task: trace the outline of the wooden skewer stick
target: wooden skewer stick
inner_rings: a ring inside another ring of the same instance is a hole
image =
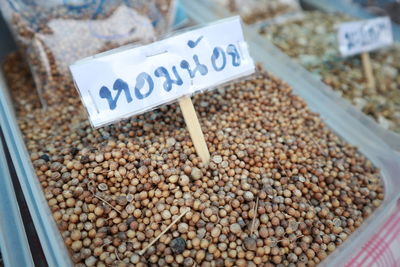
[[[190,210],[189,206],[185,211],[180,214],[171,224],[167,226],[167,228],[163,231],[152,241],[143,249],[139,252],[139,255],[143,255],[148,248],[150,247],[163,235],[175,224],[188,212],[190,211]]]
[[[116,257],[119,262],[121,261],[120,257],[118,255],[118,251],[115,251],[115,253]]]
[[[184,96],[179,99],[179,104],[189,132],[193,143],[195,148],[198,155],[201,159],[203,163],[207,166],[210,160],[210,155],[200,124],[193,105],[191,98],[188,96]]]
[[[361,55],[364,72],[366,76],[368,88],[370,91],[375,90],[376,84],[372,69],[372,66],[370,61],[370,57],[368,52],[363,52]]]
[[[278,159],[277,158],[277,163],[278,165],[282,170],[288,178],[290,178],[288,174],[281,164],[280,163]]]
[[[258,213],[258,207],[259,197],[257,197],[255,206],[254,211],[254,215],[251,227],[251,231],[250,236],[252,236],[254,231],[255,223]]]
[[[94,193],[93,192],[93,196],[99,199],[105,203],[118,213],[121,214],[121,211],[120,211],[115,207],[108,202],[106,200],[99,196]]]
[[[304,236],[305,235],[301,235],[297,236],[295,240],[293,241],[295,241],[300,238]],[[277,240],[277,243],[281,242],[285,239],[280,239],[282,240]]]

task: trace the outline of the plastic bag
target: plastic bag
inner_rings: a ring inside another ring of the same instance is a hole
[[[142,44],[154,41],[156,37],[168,31],[173,21],[174,7],[174,0],[117,0],[113,1],[99,0],[66,0],[60,1],[28,0],[8,0],[0,3],[3,13],[13,32],[20,48],[25,55],[30,66],[43,106],[56,104],[68,97],[77,97],[68,68],[69,65],[77,60],[117,47],[128,44],[138,43]]]

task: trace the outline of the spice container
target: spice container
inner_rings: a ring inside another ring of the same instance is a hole
[[[351,18],[342,14],[327,14],[316,11],[304,14],[303,18],[291,20],[281,24],[270,25],[261,32],[279,48],[318,77],[351,103],[357,108],[377,121],[384,128],[400,134],[400,93],[398,89],[400,82],[397,76],[400,69],[400,46],[396,44],[389,48],[385,48],[370,53],[373,70],[377,83],[376,89],[369,90],[359,55],[347,58],[342,58],[338,50],[335,25],[351,20]]]
[[[197,157],[184,127],[183,118],[176,115],[176,105],[98,130],[93,130],[90,126],[81,104],[72,99],[45,112],[28,104],[16,102],[18,120],[36,172],[55,220],[75,263],[89,265],[123,262],[127,263],[150,262],[159,265],[182,263],[173,253],[193,260],[200,264],[205,260],[218,262],[223,253],[229,253],[219,265],[229,265],[238,257],[247,257],[241,265],[272,262],[276,264],[300,261],[317,264],[340,244],[380,205],[384,195],[378,172],[367,160],[329,131],[315,114],[309,111],[302,100],[292,95],[289,86],[261,71],[248,80],[223,87],[217,92],[210,92],[197,96],[198,112],[211,111],[200,119],[213,156],[209,168],[204,167]],[[19,60],[11,56],[4,69],[12,92],[17,100],[30,85],[16,83],[28,74],[24,69],[14,72]],[[160,239],[160,243],[146,251],[146,244],[156,237],[177,216],[187,208],[191,211],[176,225]],[[159,129],[156,125],[169,119],[174,122]],[[316,240],[315,233],[328,242],[324,246]],[[227,243],[222,240],[222,235],[230,240],[231,250],[226,251]],[[271,245],[267,242],[276,242],[271,251],[262,252]],[[134,250],[142,250],[144,255],[135,255]],[[308,227],[314,227],[313,233],[307,231]],[[338,235],[333,240],[330,234]],[[217,232],[210,230],[220,228]]]
[[[82,105],[71,100],[47,112],[16,103],[18,120],[37,175],[55,220],[74,263],[78,265],[155,263],[159,266],[183,263],[184,259],[190,259],[199,264],[206,260],[221,265],[231,265],[237,260],[242,265],[266,263],[282,264],[297,263],[317,264],[346,239],[379,206],[384,198],[383,186],[378,170],[352,147],[341,140],[326,127],[316,114],[309,111],[301,99],[293,95],[287,85],[260,70],[248,80],[221,87],[217,92],[208,92],[195,97],[206,137],[213,160],[207,168],[199,161],[175,105],[98,130],[91,129]],[[28,86],[15,84],[18,79],[9,71],[19,63],[14,56],[5,65],[5,72],[9,78],[11,91],[19,96]],[[146,248],[148,243],[159,236],[164,228],[185,211],[186,215],[153,246]],[[175,123],[156,127],[169,119]]]
[[[70,99],[69,105],[77,108],[69,108],[64,105],[54,109],[51,114],[42,114],[32,105],[28,115],[20,120],[20,125],[25,133],[25,139],[42,186],[46,189],[46,197],[61,228],[68,247],[80,254],[73,253],[73,259],[80,262],[83,255],[85,265],[95,264],[96,257],[88,254],[82,247],[91,247],[91,243],[82,235],[92,235],[93,224],[91,220],[97,217],[96,224],[118,224],[117,228],[106,229],[98,232],[107,236],[109,231],[118,237],[112,241],[107,238],[101,240],[94,238],[92,242],[98,244],[94,253],[102,255],[107,250],[105,262],[113,262],[133,248],[143,248],[144,242],[157,235],[158,223],[164,226],[183,211],[182,207],[190,205],[194,212],[186,213],[184,218],[165,235],[157,246],[145,251],[145,257],[151,262],[163,263],[181,262],[188,266],[208,258],[209,254],[228,249],[223,243],[217,247],[211,245],[213,238],[220,238],[224,230],[238,235],[230,237],[241,241],[246,251],[238,252],[257,262],[253,253],[254,245],[258,246],[251,237],[243,235],[260,225],[258,220],[251,220],[256,212],[265,208],[264,203],[260,201],[259,208],[253,209],[257,204],[256,196],[265,197],[250,189],[253,183],[256,190],[258,167],[247,170],[245,177],[239,177],[231,182],[236,187],[240,187],[243,192],[237,200],[233,199],[227,206],[244,208],[244,220],[229,222],[223,221],[221,232],[211,226],[228,215],[222,210],[214,208],[219,205],[204,206],[219,201],[213,189],[224,186],[209,178],[218,174],[217,169],[226,168],[228,173],[222,173],[221,182],[225,183],[224,178],[234,176],[237,172],[262,160],[252,156],[259,153],[258,145],[266,150],[273,144],[291,142],[287,137],[279,139],[281,134],[272,132],[285,125],[291,130],[293,126],[288,115],[291,110],[286,108],[288,99],[294,103],[294,110],[308,117],[310,129],[314,129],[318,137],[316,143],[308,137],[308,145],[316,162],[325,153],[326,140],[332,140],[332,147],[340,146],[351,155],[357,155],[357,161],[364,164],[365,170],[370,174],[370,178],[376,179],[375,169],[352,148],[342,143],[330,131],[326,129],[316,115],[308,111],[301,99],[291,95],[290,89],[279,81],[265,74],[259,74],[251,82],[238,82],[235,88],[225,88],[213,93],[212,98],[209,93],[197,97],[198,110],[201,115],[213,155],[210,169],[205,169],[193,155],[190,142],[186,137],[182,119],[176,116],[175,107],[162,108],[158,111],[97,131],[92,130],[81,112],[82,108]],[[390,151],[382,150],[381,141],[367,130],[354,133],[348,129],[343,131],[348,140],[354,141],[374,164],[381,168],[386,190],[382,208],[378,209],[374,214],[383,214],[391,208],[390,202],[396,195],[396,181],[389,179],[398,171],[396,161]],[[8,140],[15,153],[14,158],[19,160],[26,152],[14,120],[7,116],[4,121],[17,132],[18,144],[14,143],[11,137],[12,131],[8,131]],[[292,177],[290,169],[286,164],[285,154],[279,152],[279,162],[270,161],[276,179],[281,183],[282,175]],[[235,168],[229,166],[229,161],[221,151],[228,151],[235,149],[225,146],[232,142],[246,142],[248,147],[239,144],[236,148],[236,157],[243,159],[244,166]],[[261,117],[262,111],[272,115],[265,123],[270,123],[270,132],[261,132],[253,139],[254,133],[246,132],[246,124],[259,131],[264,128],[257,123]],[[73,211],[81,213],[78,219],[73,213],[66,216],[59,212],[73,207],[84,201],[99,205],[91,205],[82,213],[78,208]],[[280,221],[290,221],[278,214],[270,219],[276,233],[279,237],[282,233]],[[34,192],[35,197],[45,200],[39,184],[25,184],[25,190]],[[138,205],[151,205],[149,195],[155,198],[166,196],[168,202],[145,209]],[[118,180],[126,176],[134,182],[134,192],[120,192],[120,188],[124,186],[126,179]],[[134,216],[127,229],[127,225],[118,223],[125,212]],[[185,258],[181,252],[185,246],[196,248],[196,253]],[[307,187],[315,183],[314,177],[298,177],[298,183],[306,183]],[[142,229],[145,218],[153,218],[157,224],[151,225],[150,230]],[[175,255],[167,253],[166,259],[159,259],[156,252],[167,250],[179,254]],[[282,113],[281,126],[277,126],[275,120],[275,107]],[[75,220],[84,221],[84,231],[77,231],[68,225],[80,225]],[[144,258],[132,253],[128,259],[133,265]],[[28,174],[33,180],[37,179],[33,173],[23,173],[24,168],[19,168],[22,179],[26,179]],[[159,191],[153,189],[149,182],[139,183],[139,177],[150,179]],[[275,240],[271,238],[268,242],[290,244],[296,240]],[[194,193],[194,200],[186,195],[197,185],[200,191]],[[349,116],[346,121],[365,129],[361,124]],[[311,220],[317,215],[311,210],[303,214]],[[249,136],[244,141],[239,134],[236,140],[228,137],[240,133]],[[58,238],[57,229],[53,228],[44,230]],[[271,188],[273,200],[279,203],[283,197],[273,196],[275,188]],[[195,221],[202,223],[204,227],[196,226],[197,232],[192,233]],[[44,200],[38,212],[44,212],[48,209]],[[135,242],[126,246],[122,241],[128,237]],[[228,116],[234,109],[241,120]],[[372,146],[363,138],[375,140],[377,147]],[[190,162],[197,166],[180,166],[180,162]],[[341,227],[341,222],[336,220],[331,227]],[[279,255],[274,255],[274,262],[283,261]],[[169,166],[172,162],[183,169],[174,169]],[[340,125],[330,125],[342,134]],[[320,189],[314,186],[310,188],[316,195]],[[282,195],[288,198],[291,193],[283,190]],[[311,240],[299,236],[306,245]],[[233,127],[218,129],[225,123]],[[263,111],[258,104],[260,100],[264,101]],[[51,218],[41,218],[44,222],[51,223]],[[255,221],[247,230],[244,224]],[[97,218],[109,214],[106,221]],[[132,153],[125,159],[125,153],[133,149]],[[28,157],[24,156],[24,162],[30,165]],[[207,194],[201,193],[203,187],[208,189]],[[236,97],[244,101],[230,102]],[[76,188],[83,182],[83,190]],[[235,109],[242,104],[243,111]],[[303,193],[293,190],[295,196]],[[182,236],[189,238],[191,242],[183,240]],[[84,181],[86,176],[94,182]],[[296,227],[294,224],[290,224],[293,232]],[[274,248],[270,253],[279,254]],[[246,264],[241,258],[237,263]],[[76,200],[76,194],[84,198]],[[36,123],[42,130],[37,132]],[[261,224],[266,218],[260,216]],[[291,255],[289,260],[295,260],[295,256]],[[62,184],[62,193],[57,187]],[[60,121],[65,121],[65,124],[57,125]],[[324,258],[322,251],[318,257]],[[300,120],[293,124],[299,126]],[[264,139],[274,140],[266,143]],[[42,142],[48,139],[54,142]],[[160,168],[159,162],[165,162]],[[305,204],[308,210],[311,204]],[[158,119],[158,126],[153,122]],[[268,186],[270,179],[265,179]],[[371,211],[365,209],[366,215]],[[18,109],[19,114],[25,111]],[[325,104],[333,104],[328,100]],[[68,110],[69,114],[65,114],[64,110]],[[216,120],[220,123],[210,123]],[[185,153],[175,153],[183,150]],[[333,155],[339,152],[332,151]],[[66,221],[73,222],[67,225]],[[285,229],[289,228],[289,222]]]

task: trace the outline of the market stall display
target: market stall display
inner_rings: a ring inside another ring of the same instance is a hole
[[[357,108],[373,118],[384,128],[400,133],[400,80],[398,75],[400,68],[400,48],[396,43],[394,46],[371,53],[371,61],[377,84],[375,90],[369,90],[362,66],[360,58],[356,56],[348,58],[341,58],[338,48],[335,25],[353,19],[343,14],[328,14],[315,11],[305,13],[303,18],[291,20],[281,24],[270,25],[262,29],[262,33],[284,52],[317,76],[341,95],[348,100]]]
[[[75,263],[88,266],[113,264],[183,264],[190,267],[195,263],[214,262],[218,265],[277,264],[317,264],[351,235],[384,199],[383,185],[377,169],[354,148],[332,133],[315,113],[309,111],[306,104],[298,97],[293,95],[289,86],[261,70],[249,79],[222,87],[216,91],[196,96],[195,101],[212,156],[211,164],[207,169],[197,157],[175,103],[156,111],[97,130],[91,128],[79,99],[71,98],[45,111],[36,105],[37,99],[30,93],[32,82],[27,78],[28,71],[14,54],[4,67],[17,106],[19,123],[37,175],[54,218]],[[136,252],[142,249],[188,207],[189,212],[141,256]],[[26,102],[20,106],[19,98],[26,95]],[[19,65],[23,69],[11,71]],[[27,85],[16,81],[27,80]]]
[[[46,255],[54,256],[61,266],[67,266],[71,260],[76,266],[209,266],[258,266],[262,265],[313,266],[322,262],[330,264],[342,254],[359,247],[379,224],[396,199],[398,160],[386,145],[355,117],[350,106],[340,100],[319,95],[317,83],[312,83],[308,73],[287,62],[279,53],[272,53],[250,32],[249,46],[264,65],[274,64],[279,73],[288,73],[281,64],[291,69],[293,77],[305,76],[294,84],[292,77],[286,76],[295,89],[260,67],[254,75],[193,98],[211,154],[211,164],[205,167],[197,156],[176,103],[96,130],[91,127],[84,108],[76,92],[57,95],[47,109],[43,109],[43,93],[34,94],[35,83],[23,54],[15,53],[8,56],[3,68],[16,112],[17,123],[11,119],[9,102],[2,97],[0,101],[0,115],[12,153],[29,199],[34,215],[42,217],[35,221]],[[330,70],[319,70],[319,57],[340,70],[336,50],[323,51],[332,44],[328,41],[316,50],[317,56],[304,57],[293,54],[319,76],[332,75]],[[58,88],[74,88],[69,77],[51,85],[58,92]],[[379,90],[391,90],[392,85],[386,76],[386,70]],[[199,7],[187,11],[191,17],[194,13],[212,17]],[[54,77],[70,75],[59,68]],[[59,240],[65,245],[48,248]],[[5,87],[0,85],[0,93],[4,96]],[[307,96],[304,84],[313,96]],[[362,84],[362,69],[358,76]],[[304,42],[298,38],[293,43]],[[345,125],[354,125],[354,130]]]

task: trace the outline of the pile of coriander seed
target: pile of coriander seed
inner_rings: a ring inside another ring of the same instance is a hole
[[[333,133],[316,113],[311,112],[304,101],[293,93],[287,84],[260,69],[249,78],[192,97],[211,155],[211,163],[206,167],[197,156],[178,105],[172,104],[136,117],[96,130],[91,127],[79,98],[70,98],[45,110],[34,104],[37,98],[28,92],[34,90],[20,58],[14,55],[6,62],[5,70],[15,102],[19,124],[35,170],[51,211],[75,266],[312,266],[317,265],[346,240],[381,203],[384,198],[384,188],[379,172],[358,150]],[[178,216],[183,216],[167,231],[159,236]],[[22,104],[19,96],[27,97]],[[26,81],[27,87],[18,81]],[[153,245],[147,246],[159,237]]]
[[[356,20],[342,13],[328,14],[318,11],[304,12],[302,18],[295,18],[279,24],[274,24],[266,27],[260,31],[286,54],[302,65],[320,80],[327,84],[356,108],[372,118],[384,128],[400,134],[400,79],[398,74],[400,70],[400,47],[397,43],[370,53],[371,63],[377,86],[369,89],[363,68],[361,59],[359,55],[343,58],[340,54],[338,47],[337,32],[337,27],[342,23]]]

